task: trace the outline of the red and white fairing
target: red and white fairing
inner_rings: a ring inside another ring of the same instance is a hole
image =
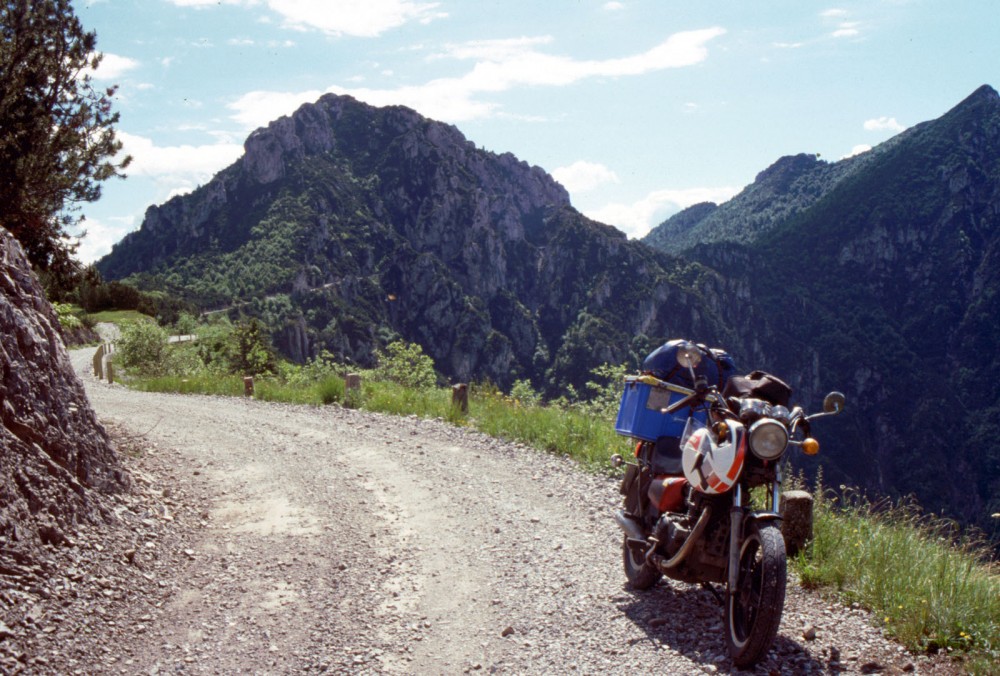
[[[684,474],[691,486],[700,491],[709,494],[721,494],[729,490],[734,486],[742,472],[747,444],[746,430],[743,424],[736,421],[725,421],[726,430],[725,437],[716,439],[708,427],[698,427],[687,435],[682,447],[682,464]]]

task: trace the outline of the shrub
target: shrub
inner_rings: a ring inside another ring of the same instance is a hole
[[[238,324],[234,327],[231,337],[231,351],[229,357],[231,372],[246,376],[250,376],[276,373],[276,358],[269,338],[262,323],[256,319],[252,319]]]
[[[514,382],[511,388],[510,397],[517,403],[524,407],[536,406],[540,404],[541,400],[541,395],[532,388],[530,381],[523,379],[519,379]]]
[[[330,376],[318,381],[317,386],[319,397],[323,404],[330,404],[342,401],[344,398],[345,389],[344,380],[338,376]]]
[[[198,339],[194,344],[199,358],[206,368],[216,372],[228,372],[229,366],[229,352],[233,327],[228,321],[223,319],[206,324],[198,325],[196,334]]]
[[[433,360],[427,355],[423,353],[421,346],[400,341],[395,341],[386,346],[385,350],[377,352],[378,366],[375,371],[378,378],[395,382],[406,387],[421,389],[433,388],[437,381]]]
[[[625,364],[616,366],[606,363],[591,369],[591,375],[596,379],[587,382],[586,386],[591,395],[588,401],[583,405],[586,412],[601,418],[612,419],[616,417],[620,404],[622,393],[623,381],[627,368]]]
[[[69,304],[59,302],[51,304],[57,315],[59,323],[64,330],[71,331],[82,328],[84,324],[81,320],[75,313],[75,308]]]
[[[157,375],[163,372],[167,354],[168,335],[165,331],[154,323],[150,322],[127,322],[121,325],[121,334],[117,342],[117,353],[114,360],[127,370],[143,375]]]
[[[193,314],[186,312],[180,312],[177,321],[175,322],[174,329],[178,335],[191,335],[196,333],[198,326],[197,318]]]

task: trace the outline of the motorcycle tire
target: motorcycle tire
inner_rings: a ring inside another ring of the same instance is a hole
[[[783,611],[787,576],[787,558],[784,540],[778,526],[773,523],[749,522],[746,527],[746,533],[740,554],[736,593],[728,593],[725,606],[725,621],[728,647],[735,666],[742,668],[754,665],[767,654],[777,633]]]
[[[623,559],[625,574],[630,588],[637,590],[644,590],[652,587],[662,578],[662,573],[655,567],[649,564],[637,553],[628,546],[628,536],[623,541]]]

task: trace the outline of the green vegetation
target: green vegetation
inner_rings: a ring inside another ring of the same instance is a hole
[[[1000,577],[995,563],[990,563],[991,551],[983,542],[960,536],[953,522],[928,517],[911,505],[874,505],[849,493],[839,499],[832,498],[820,487],[816,490],[814,541],[795,563],[804,586],[833,591],[846,602],[855,602],[872,611],[888,633],[915,652],[937,652],[942,650],[969,655],[969,667],[977,672],[981,665],[997,664],[1000,659]]]
[[[433,388],[437,381],[433,360],[428,356],[424,354],[422,348],[416,344],[409,344],[402,341],[396,341],[389,344],[384,351],[377,352],[378,364],[376,372],[381,379],[393,382],[406,388],[421,390]]]
[[[78,329],[84,326],[78,309],[70,304],[62,303],[53,303],[53,308],[57,315],[59,322],[63,329],[70,330]]]
[[[166,331],[154,323],[141,321],[137,322],[127,322],[121,325],[121,334],[116,342],[117,350],[115,361],[128,372],[140,375],[159,375],[164,371],[168,353],[167,349],[168,337]]]

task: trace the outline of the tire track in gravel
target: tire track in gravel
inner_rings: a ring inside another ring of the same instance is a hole
[[[138,673],[380,673],[447,674],[482,671],[494,673],[708,673],[731,670],[722,633],[722,611],[711,595],[693,586],[665,582],[645,594],[625,590],[620,558],[621,535],[610,516],[620,499],[613,481],[579,472],[571,462],[438,422],[341,409],[280,405],[242,399],[138,393],[96,382],[86,371],[92,350],[72,354],[98,415],[141,433],[171,459],[179,476],[209,504],[187,565],[163,583],[167,601],[139,603],[119,624],[142,622],[144,629],[127,651]],[[862,673],[867,661],[898,670],[913,660],[869,626],[867,614],[827,604],[790,587],[785,617],[775,648],[755,673]],[[819,627],[818,638],[808,643],[800,637],[805,623]]]

